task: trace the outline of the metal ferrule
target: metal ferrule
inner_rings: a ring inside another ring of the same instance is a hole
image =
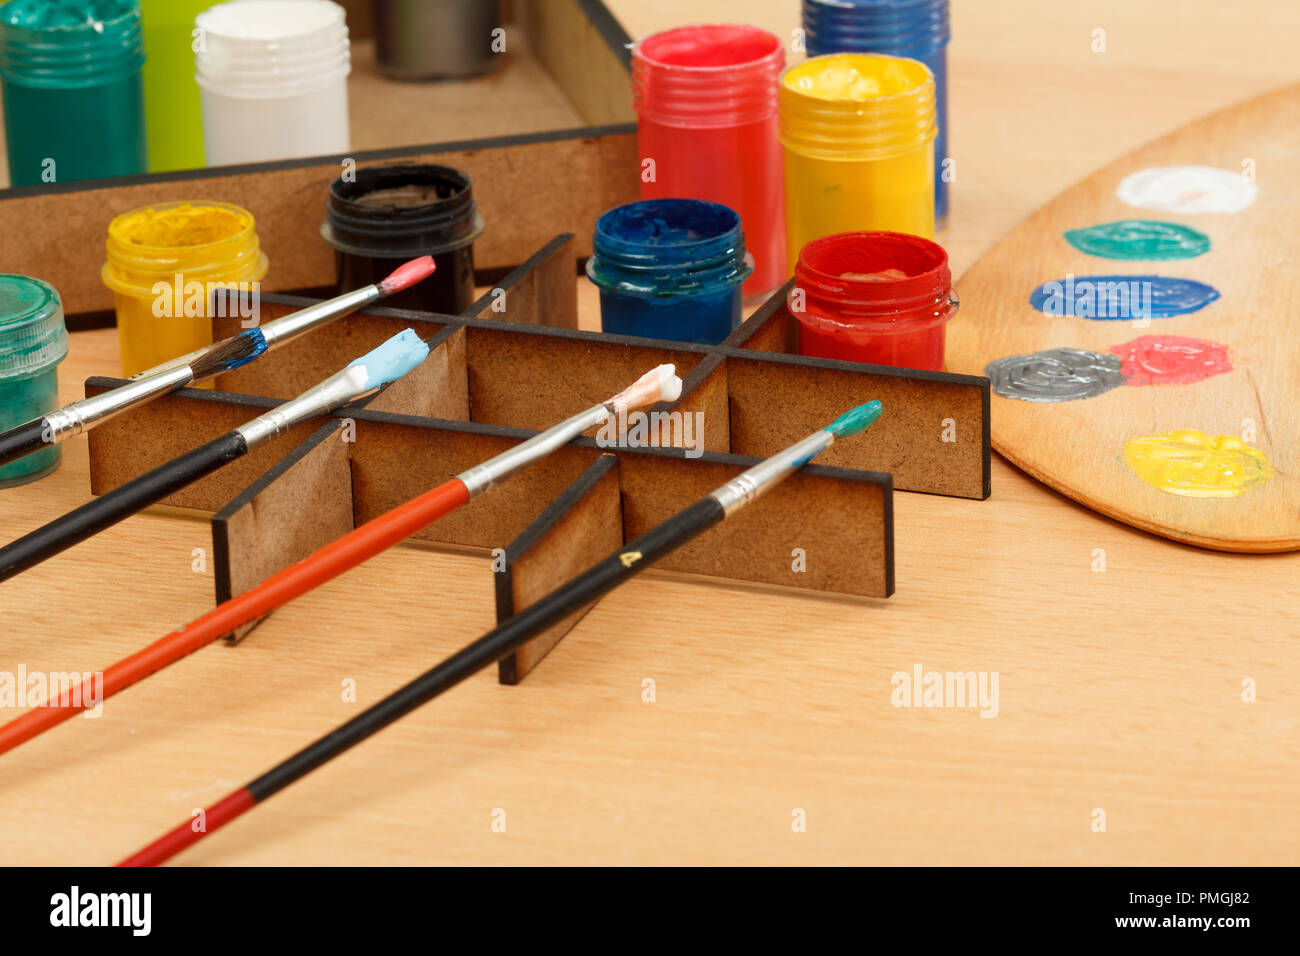
[[[382,297],[379,285],[372,284],[270,321],[260,326],[268,350],[280,346],[325,323],[355,310]]]
[[[605,423],[615,413],[605,405],[598,405],[588,409],[546,430],[499,455],[456,476],[467,487],[471,498],[503,481],[530,464],[550,454],[591,428]]]
[[[751,503],[777,484],[783,478],[832,445],[836,439],[830,431],[819,430],[782,451],[762,461],[729,481],[709,495],[723,506],[725,514],[729,517],[736,511]]]
[[[344,369],[289,401],[240,426],[236,429],[243,437],[249,448],[283,433],[293,426],[355,400],[375,393],[380,389],[367,386],[368,374],[364,366],[352,366]]]
[[[94,424],[113,417],[130,408],[193,382],[193,374],[187,364],[132,380],[126,384],[107,392],[75,402],[49,413],[44,416],[50,430],[49,443],[57,443],[80,434]]]

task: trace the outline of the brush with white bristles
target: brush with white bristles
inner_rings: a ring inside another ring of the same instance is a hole
[[[128,410],[186,386],[247,365],[264,354],[312,330],[405,289],[425,279],[436,270],[432,256],[424,256],[407,262],[381,281],[301,309],[135,375],[126,384],[94,396],[76,401],[0,434],[0,466],[76,436]]]
[[[0,728],[0,754],[5,752],[78,713],[84,702],[101,701],[247,623],[257,619],[399,543],[521,469],[546,457],[589,429],[631,411],[680,397],[682,384],[672,365],[661,365],[618,394],[566,420],[359,527],[151,645],[103,671],[101,686],[71,689],[48,707],[33,708]]]

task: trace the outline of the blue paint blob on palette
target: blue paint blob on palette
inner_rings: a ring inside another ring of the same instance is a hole
[[[1099,321],[1170,317],[1198,311],[1218,299],[1221,294],[1211,286],[1195,280],[1148,275],[1110,275],[1077,277],[1068,274],[1064,279],[1047,282],[1034,289],[1030,296],[1030,303],[1035,309],[1048,315],[1080,317]]]

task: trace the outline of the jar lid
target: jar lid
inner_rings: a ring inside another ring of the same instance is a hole
[[[0,274],[0,379],[30,376],[56,365],[66,357],[68,350],[68,338],[58,292],[51,286],[40,280],[20,275]]]

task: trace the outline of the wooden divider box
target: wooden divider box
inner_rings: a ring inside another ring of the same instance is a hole
[[[90,433],[92,490],[100,494],[309,387],[405,327],[413,328],[430,343],[430,358],[407,377],[370,399],[299,428],[174,496],[166,503],[213,511],[218,600],[233,596],[354,527],[615,392],[654,366],[671,361],[685,381],[679,400],[652,408],[663,428],[654,434],[587,435],[417,535],[436,544],[504,550],[511,608],[531,599],[558,574],[593,563],[609,540],[628,541],[762,458],[858,404],[879,397],[886,413],[867,434],[842,443],[733,520],[712,530],[660,563],[665,569],[757,584],[880,598],[894,591],[892,489],[982,499],[989,492],[988,380],[809,358],[757,349],[786,345],[783,289],[718,347],[577,331],[574,291],[575,245],[571,236],[558,236],[459,317],[373,307],[341,319],[216,380],[216,390],[185,389]],[[518,681],[558,638],[553,632],[508,661],[501,676]],[[261,296],[259,321],[267,321],[312,301],[270,294]],[[217,337],[239,332],[241,320],[219,294],[212,309]],[[609,489],[617,485],[619,526],[601,520],[599,534],[578,533],[609,508]],[[91,379],[88,394],[114,386],[116,379]]]

